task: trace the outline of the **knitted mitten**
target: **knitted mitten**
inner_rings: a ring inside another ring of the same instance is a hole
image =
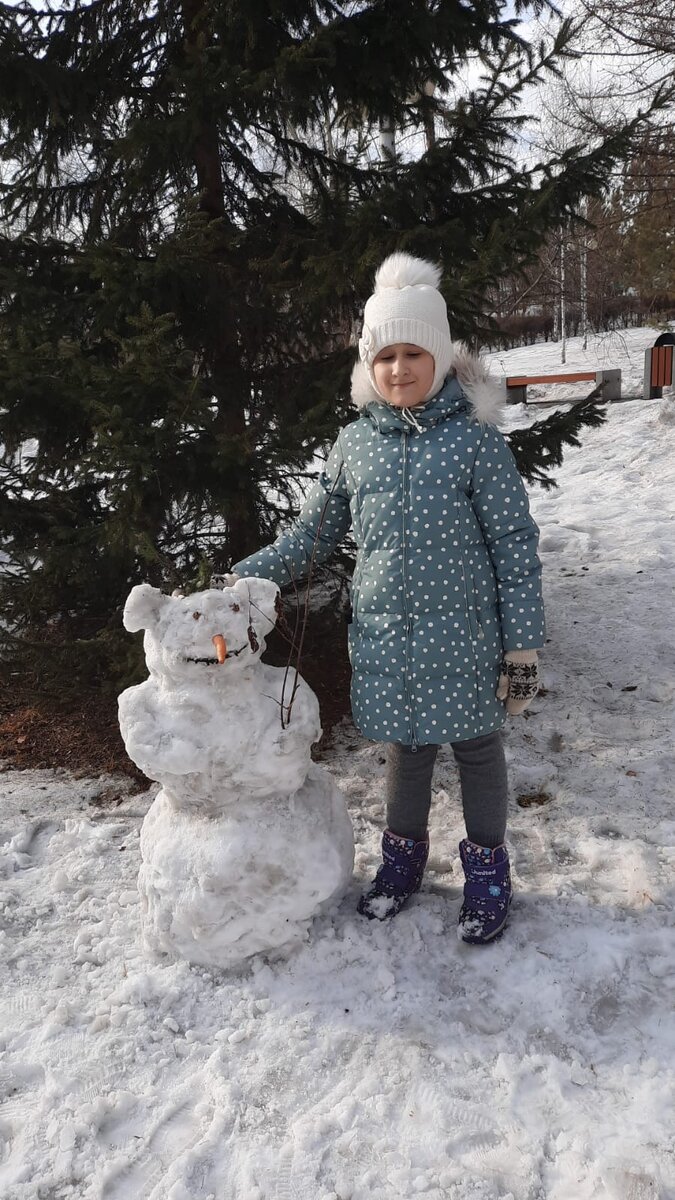
[[[539,689],[538,662],[538,652],[534,650],[516,650],[504,652],[496,695],[498,699],[506,701],[506,712],[511,715],[518,715],[526,709],[535,697]]]

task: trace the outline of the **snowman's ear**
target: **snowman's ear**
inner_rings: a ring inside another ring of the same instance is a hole
[[[233,589],[244,601],[248,601],[251,608],[252,622],[263,636],[271,630],[276,623],[278,613],[277,606],[277,601],[280,595],[280,588],[270,580],[255,578],[246,578],[237,581]]]
[[[134,587],[127,598],[123,614],[123,625],[130,632],[135,632],[155,625],[162,609],[166,604],[171,602],[171,598],[162,594],[159,589],[147,584],[142,584]]]

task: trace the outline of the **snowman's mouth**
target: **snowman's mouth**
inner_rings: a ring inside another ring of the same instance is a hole
[[[183,661],[210,666],[215,665],[219,665],[219,660],[215,657],[188,657]],[[246,646],[239,647],[239,649],[227,652],[226,659],[237,656],[245,650]]]

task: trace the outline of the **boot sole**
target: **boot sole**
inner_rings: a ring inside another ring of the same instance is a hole
[[[419,889],[418,889],[406,896],[400,905],[391,911],[385,912],[381,917],[379,914],[366,911],[363,906],[366,902],[366,898],[363,896],[356,906],[356,911],[370,920],[378,920],[382,921],[391,919],[399,913],[408,903],[412,897],[418,893]],[[390,900],[394,897],[388,897],[384,896],[372,898],[375,900]]]
[[[488,945],[493,943],[501,938],[508,924],[508,914],[503,923],[489,937],[479,938],[464,937],[460,935],[459,939],[462,943],[472,945]]]

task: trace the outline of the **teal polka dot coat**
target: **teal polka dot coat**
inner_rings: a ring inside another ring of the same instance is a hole
[[[545,637],[537,544],[539,531],[530,514],[526,491],[506,441],[494,426],[500,399],[480,363],[458,347],[453,368],[439,393],[413,412],[418,428],[376,396],[360,363],[354,371],[352,396],[363,415],[342,430],[296,521],[271,544],[231,567],[237,574],[270,578],[281,585],[304,576],[316,541],[315,561],[323,561],[352,527],[358,550],[352,586],[352,622],[349,629],[353,714],[356,725],[368,739],[414,744],[453,742],[485,735],[504,725],[505,707],[495,696],[502,650],[541,648]]]

